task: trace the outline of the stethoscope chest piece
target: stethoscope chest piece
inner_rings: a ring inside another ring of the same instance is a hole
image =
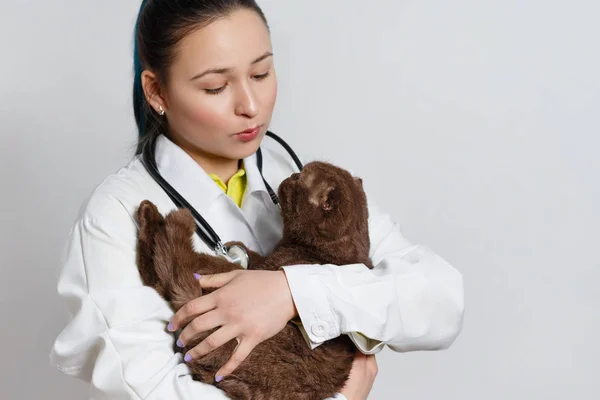
[[[249,263],[249,257],[245,249],[238,245],[231,245],[227,250],[227,255],[231,262],[240,265],[243,269],[248,269]]]

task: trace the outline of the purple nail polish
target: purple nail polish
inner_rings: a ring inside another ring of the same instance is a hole
[[[216,382],[221,382],[223,379],[224,378],[220,375],[219,374],[216,378]]]
[[[196,273],[194,273],[194,277],[196,280],[200,280],[201,279],[201,275]]]
[[[169,323],[167,329],[172,332],[174,331],[174,327],[173,327],[172,323]]]
[[[192,357],[189,353],[185,355],[184,360],[186,362],[190,362],[192,359]]]
[[[184,346],[181,340],[177,340],[177,346],[181,348],[184,347]]]

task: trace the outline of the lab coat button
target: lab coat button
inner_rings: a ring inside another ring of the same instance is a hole
[[[322,337],[326,335],[327,329],[327,324],[324,322],[320,322],[313,324],[311,330],[314,335],[318,337]]]
[[[415,264],[419,262],[420,260],[420,259],[419,255],[415,254],[411,254],[409,257],[409,261],[411,264]]]

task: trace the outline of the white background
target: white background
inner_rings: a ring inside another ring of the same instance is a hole
[[[336,162],[360,174],[376,200],[402,224],[406,236],[433,248],[464,273],[467,307],[463,331],[452,347],[444,352],[400,354],[386,350],[378,356],[380,372],[370,399],[600,399],[599,367],[600,347],[600,160],[600,3],[596,1],[488,0],[422,1],[262,0],[272,30],[281,92],[271,130],[284,136],[299,153]],[[140,0],[99,1],[79,0],[31,1],[1,0],[0,15],[0,194],[0,309],[3,328],[0,332],[0,386],[2,399],[84,399],[85,385],[52,369],[47,359],[51,344],[65,323],[66,311],[55,290],[60,250],[82,201],[105,176],[115,171],[131,157],[136,138],[131,108],[132,31]]]

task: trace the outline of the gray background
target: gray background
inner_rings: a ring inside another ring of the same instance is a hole
[[[467,309],[463,332],[450,350],[444,352],[399,354],[386,350],[378,356],[380,372],[370,399],[600,399],[599,369],[600,299],[600,162],[596,156],[600,147],[600,5],[599,1],[471,0],[441,1],[262,0],[271,23],[281,90],[272,129],[286,137],[299,152],[340,163],[362,176],[374,197],[402,224],[406,235],[435,249],[465,275]],[[32,1],[0,0],[0,166],[2,185],[0,200],[0,294],[3,328],[0,332],[0,386],[2,399],[84,399],[86,386],[51,369],[47,353],[65,321],[65,310],[55,294],[59,254],[81,202],[105,176],[115,171],[130,158],[136,137],[130,104],[132,69],[132,29],[140,0],[98,1],[80,0]]]

